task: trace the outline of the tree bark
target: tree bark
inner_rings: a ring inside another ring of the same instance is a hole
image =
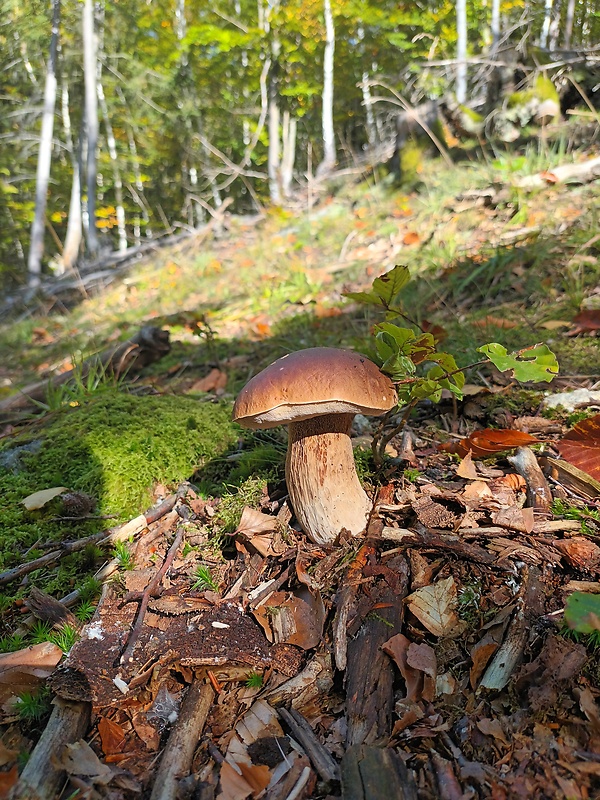
[[[565,22],[563,45],[564,49],[569,49],[571,45],[571,41],[575,11],[575,0],[568,0]]]
[[[324,0],[324,14],[326,33],[323,73],[322,114],[323,159],[317,170],[317,175],[327,174],[335,165],[336,161],[335,135],[333,121],[333,88],[334,70],[335,30],[330,0]]]
[[[98,140],[97,62],[97,35],[95,31],[93,0],[85,0],[83,7],[82,20],[85,93],[85,107],[87,134],[87,239],[89,254],[93,259],[97,256],[99,248],[96,220],[96,190],[97,170],[96,155]]]
[[[456,4],[457,26],[457,65],[456,88],[456,98],[459,104],[463,104],[466,102],[467,92],[467,65],[466,61],[467,51],[467,17],[466,0],[457,0]]]
[[[295,157],[297,122],[287,110],[283,115],[282,137],[283,141],[283,151],[281,165],[281,175],[282,193],[284,198],[289,198],[291,194],[291,187],[293,176]]]
[[[71,157],[73,171],[71,193],[66,235],[62,255],[62,273],[73,269],[78,259],[82,238],[82,223],[80,167],[83,128],[80,133],[78,151],[74,151],[69,110],[69,96],[68,87],[65,83],[62,94],[62,106],[63,126],[68,149]]]
[[[44,96],[44,101],[37,170],[35,209],[31,230],[30,248],[28,258],[28,281],[30,288],[35,289],[39,288],[44,247],[44,235],[47,195],[50,173],[54,117],[57,83],[56,74],[61,5],[60,0],[53,0],[53,10],[50,52],[47,69]]]
[[[113,169],[113,179],[115,194],[115,200],[118,235],[118,248],[119,252],[125,251],[128,245],[125,224],[125,215],[123,203],[123,186],[120,172],[115,138],[109,114],[108,107],[104,93],[102,82],[98,80],[97,87],[97,93],[101,111],[104,119],[104,124],[106,131],[106,138],[109,154]]]

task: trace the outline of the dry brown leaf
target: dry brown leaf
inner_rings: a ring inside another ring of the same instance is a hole
[[[107,785],[112,779],[114,774],[111,768],[107,765],[103,764],[87,742],[81,739],[74,743],[66,745],[61,755],[60,762],[61,766],[69,775],[84,776],[88,778],[94,783],[101,785]]]
[[[402,242],[403,244],[408,246],[420,243],[420,237],[418,233],[414,231],[411,231],[406,233],[403,237]]]
[[[205,377],[197,381],[190,387],[189,391],[194,392],[214,392],[225,389],[227,384],[227,373],[216,368],[213,368]]]
[[[3,767],[14,762],[17,758],[20,750],[14,749],[7,748],[0,738],[0,767]]]
[[[468,452],[459,464],[455,473],[460,477],[471,480],[476,480],[478,476],[476,467],[472,460],[471,452]]]
[[[600,547],[584,537],[576,536],[569,539],[554,540],[551,544],[562,553],[567,562],[577,569],[597,572],[600,564]]]
[[[217,796],[217,800],[244,800],[252,794],[252,788],[242,775],[226,761],[221,765],[220,776],[220,784],[221,790]]]
[[[8,699],[17,695],[35,690],[41,681],[49,677],[63,656],[62,650],[56,644],[45,642],[14,652],[0,655],[0,705]]]
[[[0,800],[4,800],[4,798],[8,798],[12,788],[16,785],[19,776],[18,767],[16,763],[11,769],[5,772],[0,772]]]
[[[474,432],[469,436],[457,442],[439,444],[438,449],[465,457],[470,450],[474,458],[483,458],[502,451],[538,442],[539,440],[528,434],[520,431],[508,430],[483,429]]]
[[[252,789],[253,796],[257,796],[268,786],[271,779],[271,771],[267,765],[247,765],[239,762],[238,767],[240,768],[243,777]]]
[[[412,667],[408,664],[407,654],[409,648],[412,644],[408,638],[402,634],[397,634],[382,645],[382,649],[387,655],[391,657],[396,664],[406,684],[406,700],[411,703],[420,699],[422,694],[424,673],[420,670]]]
[[[582,311],[574,318],[573,323],[574,327],[566,334],[569,336],[573,336],[582,333],[592,332],[600,330],[600,309],[591,309]]]
[[[250,507],[246,506],[243,510],[240,522],[235,532],[237,534],[243,534],[247,536],[252,536],[258,534],[273,532],[277,526],[277,521],[275,517],[265,514]]]
[[[121,752],[123,743],[125,739],[125,733],[122,727],[117,723],[105,717],[100,717],[98,724],[98,730],[100,737],[102,746],[102,750],[105,755],[110,755]]]
[[[411,612],[416,616],[429,632],[436,636],[455,636],[464,630],[464,623],[461,623],[455,610],[457,603],[457,591],[454,578],[451,576],[436,583],[417,590],[406,598],[406,602]]]
[[[472,322],[472,325],[479,328],[486,328],[490,326],[505,329],[512,329],[518,327],[519,323],[511,321],[503,317],[499,317],[494,315],[487,315],[486,317]]]
[[[483,718],[476,723],[478,729],[485,735],[491,736],[495,739],[500,741],[507,746],[510,744],[501,726],[500,722],[496,719]]]
[[[582,711],[589,721],[596,732],[600,732],[600,710],[589,688],[585,687],[579,691],[579,704]]]
[[[302,587],[286,597],[285,601],[277,605],[277,613],[271,617],[271,625],[276,643],[286,643],[295,645],[305,650],[311,649],[317,646],[321,640],[325,616],[325,608],[319,591],[312,593],[307,587]]]
[[[563,459],[597,480],[600,480],[600,414],[577,423],[567,435],[555,444]]]
[[[492,524],[513,530],[526,533],[532,533],[535,523],[534,516],[534,509],[530,507],[522,508],[516,506],[503,508],[492,514]]]
[[[412,643],[408,646],[407,657],[407,662],[410,667],[422,671],[427,675],[435,679],[437,672],[437,662],[435,652],[432,647],[425,643],[418,644]]]

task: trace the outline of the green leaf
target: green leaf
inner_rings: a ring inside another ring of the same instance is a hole
[[[559,368],[556,356],[544,343],[509,354],[503,346],[497,343],[491,343],[478,348],[478,352],[485,354],[501,372],[512,370],[514,378],[520,382],[537,381],[551,382],[558,372]]]
[[[584,634],[588,634],[600,629],[600,596],[581,592],[574,592],[568,597],[565,608],[564,618],[569,627],[576,631]]]
[[[390,271],[374,280],[372,288],[369,292],[348,293],[344,293],[344,296],[361,303],[383,306],[387,311],[395,302],[399,302],[399,294],[410,280],[410,273],[407,266],[397,265]]]

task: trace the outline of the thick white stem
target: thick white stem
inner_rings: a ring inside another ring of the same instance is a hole
[[[372,504],[362,487],[356,473],[351,441],[349,433],[354,414],[332,414],[290,424],[288,449],[286,463],[286,479],[291,502],[298,522],[310,539],[320,545],[333,544],[343,529],[356,536],[365,530]]]

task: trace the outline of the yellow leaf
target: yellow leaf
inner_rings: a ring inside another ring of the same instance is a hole
[[[27,510],[35,510],[41,508],[57,496],[68,490],[66,487],[55,487],[36,492],[24,498],[21,502]]]

